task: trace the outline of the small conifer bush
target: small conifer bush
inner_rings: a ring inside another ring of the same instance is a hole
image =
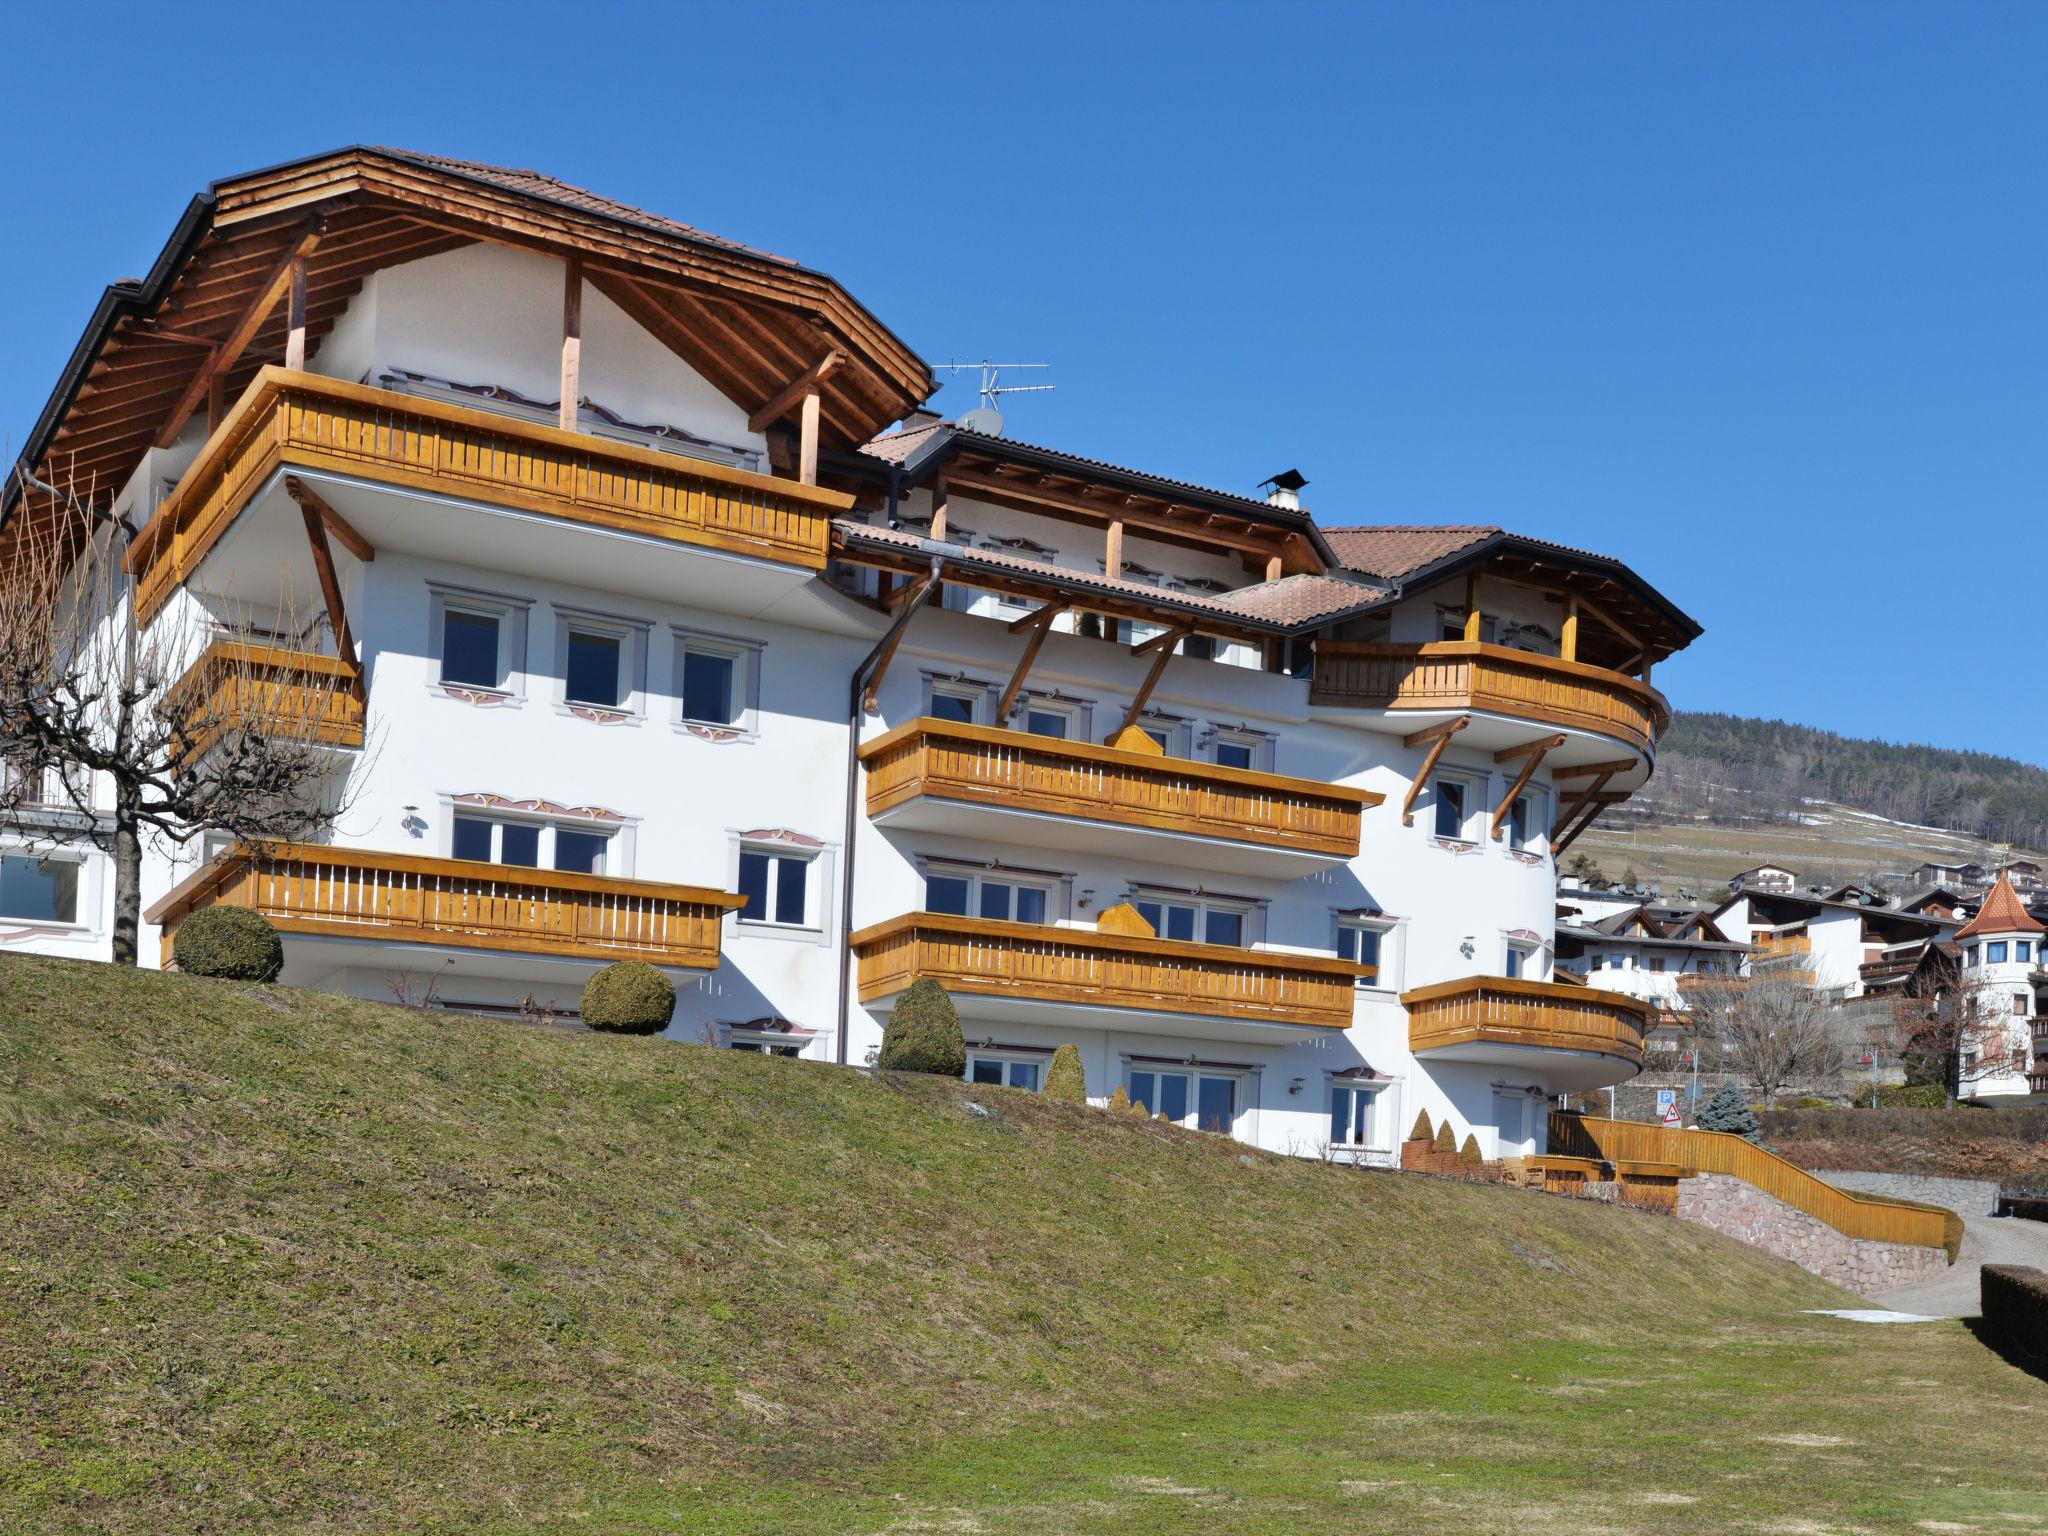
[[[595,1031],[648,1035],[665,1030],[673,1015],[677,995],[673,983],[657,967],[642,961],[624,961],[604,966],[588,980],[581,995],[580,1012],[584,1022]]]
[[[275,982],[284,964],[281,939],[269,920],[251,909],[228,906],[213,906],[196,911],[179,923],[173,937],[173,954],[179,970],[191,975],[261,983]]]
[[[961,1077],[966,1071],[966,1050],[957,1010],[942,985],[927,976],[916,979],[897,1000],[884,1031],[878,1064],[882,1069]]]
[[[1433,1151],[1455,1155],[1457,1151],[1457,1142],[1447,1119],[1437,1130]]]
[[[1408,1139],[1412,1141],[1433,1141],[1435,1133],[1426,1110],[1420,1112]]]
[[[1128,1112],[1131,1107],[1128,1094],[1123,1084],[1118,1084],[1112,1091],[1108,1097],[1107,1106],[1110,1110],[1120,1112]]]
[[[1468,1134],[1459,1150],[1459,1157],[1461,1162],[1468,1165],[1478,1165],[1484,1162],[1475,1134]]]
[[[1700,1105],[1697,1117],[1699,1128],[1737,1135],[1752,1141],[1756,1140],[1760,1129],[1759,1122],[1738,1085],[1731,1081],[1724,1083]]]
[[[1085,1070],[1077,1048],[1071,1043],[1059,1045],[1054,1053],[1046,1074],[1043,1090],[1046,1097],[1063,1102],[1086,1103],[1087,1097]]]

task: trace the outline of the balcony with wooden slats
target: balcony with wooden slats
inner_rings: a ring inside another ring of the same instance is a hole
[[[867,772],[866,813],[879,824],[913,830],[1110,851],[1213,869],[1294,877],[1357,857],[1364,812],[1383,796],[1309,780],[922,717],[895,728],[860,749]]]
[[[222,638],[210,644],[165,695],[162,709],[182,724],[194,753],[205,753],[230,731],[243,730],[274,735],[292,743],[347,749],[361,749],[365,738],[365,704],[353,694],[351,669],[335,657]]]
[[[166,944],[187,915],[209,906],[236,906],[259,912],[287,937],[288,972],[291,936],[431,946],[577,961],[639,960],[674,969],[711,970],[719,964],[722,918],[744,899],[718,890],[633,879],[327,846],[243,843],[221,853],[150,908],[145,917],[164,928]]]
[[[808,574],[826,566],[830,518],[851,505],[851,497],[831,490],[478,409],[271,366],[262,369],[138,538],[127,559],[136,578],[138,610],[146,621],[217,545],[256,495],[280,469],[347,477],[399,492],[457,498],[582,525],[786,564]]]
[[[1355,986],[1372,968],[1332,958],[1195,943],[1085,929],[913,912],[853,934],[860,1000],[880,1012],[920,976],[935,979],[956,999],[964,1018],[1029,1022],[1210,1039],[1288,1041],[1344,1030],[1352,1023]]]
[[[1313,705],[1414,714],[1417,725],[1466,713],[1505,717],[1524,726],[1568,732],[1626,747],[1648,759],[1671,718],[1668,703],[1656,688],[1626,674],[1579,662],[1471,640],[1401,645],[1324,641],[1316,646],[1311,698]],[[1573,754],[1563,751],[1555,761],[1569,761]],[[1612,750],[1592,746],[1587,756]]]
[[[1408,991],[1400,998],[1409,1015],[1410,1050],[1419,1059],[1477,1063],[1523,1070],[1551,1092],[1574,1092],[1627,1080],[1641,1071],[1645,1040],[1657,1017],[1653,1005],[1624,995],[1586,987],[1489,976],[1473,976]]]

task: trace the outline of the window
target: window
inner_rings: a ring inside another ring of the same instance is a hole
[[[2023,940],[2015,942],[2014,958],[2017,962],[2026,963],[2031,960],[2032,942]]]
[[[1390,989],[1398,987],[1397,923],[1388,920],[1339,915],[1336,924],[1335,950],[1339,957],[1361,965],[1375,967],[1374,975],[1359,978],[1359,985]]]
[[[1467,803],[1467,785],[1456,779],[1438,778],[1433,787],[1435,835],[1441,839],[1463,840]]]
[[[624,637],[619,634],[593,631],[571,626],[567,630],[564,670],[565,698],[569,703],[617,710],[625,701],[627,688],[624,676],[627,647]]]
[[[1648,970],[1653,973],[1663,973],[1666,969],[1666,960],[1661,957],[1652,957],[1647,962]]]
[[[1510,846],[1518,850],[1530,851],[1543,836],[1547,798],[1541,789],[1531,789],[1517,796],[1510,807],[1508,833]]]
[[[694,634],[679,634],[676,668],[679,722],[685,727],[751,737],[758,732],[761,647],[749,641]]]
[[[1239,1080],[1236,1074],[1215,1073],[1192,1069],[1159,1069],[1135,1066],[1129,1071],[1126,1092],[1133,1105],[1143,1105],[1147,1111],[1183,1126],[1228,1134],[1235,1124]]]
[[[1975,967],[1978,963],[1978,946],[1973,944],[1966,947],[1965,952],[1965,963],[1967,967]]]
[[[452,818],[450,853],[454,859],[594,874],[606,872],[614,833],[540,822],[459,814]]]
[[[979,1051],[969,1053],[966,1080],[971,1083],[1011,1087],[1036,1092],[1041,1090],[1044,1066],[1041,1060]]]
[[[1071,713],[1064,710],[1048,707],[1032,706],[1025,709],[1024,726],[1028,733],[1055,739],[1069,739],[1073,724]]]
[[[73,924],[78,923],[81,862],[74,858],[17,852],[0,855],[0,918],[49,923]]]
[[[988,691],[985,686],[957,681],[933,681],[928,684],[928,698],[924,714],[932,718],[952,723],[975,724],[988,708]]]
[[[1503,974],[1510,979],[1519,978],[1539,979],[1538,974],[1540,967],[1537,946],[1526,941],[1508,940],[1505,947]]]
[[[738,915],[741,922],[790,927],[810,926],[810,876],[813,855],[785,850],[742,848],[739,857],[739,894],[746,900]]]
[[[1140,897],[1132,899],[1132,905],[1160,938],[1240,947],[1247,946],[1250,909],[1246,904],[1195,898]]]
[[[1048,923],[1054,908],[1057,881],[934,867],[927,872],[925,909],[931,912],[1037,924]]]
[[[2015,1017],[2026,1017],[2029,1012],[2029,999],[2026,993],[2014,992],[2012,996],[2012,1012]]]
[[[443,609],[441,676],[442,683],[497,691],[503,689],[504,675],[501,665],[502,615],[449,606]]]
[[[1054,695],[1037,695],[1025,694],[1013,709],[1008,721],[997,724],[1013,723],[1029,733],[1053,739],[1086,742],[1090,740],[1090,706],[1087,702]]]
[[[1989,941],[1984,945],[1985,955],[1985,963],[1991,965],[2006,963],[2008,946],[2006,941]]]
[[[1183,757],[1188,755],[1187,743],[1189,734],[1188,722],[1180,718],[1155,712],[1148,712],[1140,717],[1137,724],[1160,748],[1164,756]]]
[[[1210,757],[1218,766],[1254,771],[1271,769],[1272,760],[1272,737],[1248,730],[1220,727],[1215,730]]]
[[[1330,1144],[1334,1147],[1383,1148],[1388,1145],[1379,1130],[1381,1087],[1349,1084],[1333,1084],[1331,1096]]]

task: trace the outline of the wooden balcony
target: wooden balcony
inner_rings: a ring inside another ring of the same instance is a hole
[[[860,749],[867,772],[867,815],[924,830],[988,833],[988,814],[1050,817],[1073,823],[1073,836],[1099,847],[1105,835],[1131,834],[1138,844],[1214,843],[1340,862],[1359,854],[1363,811],[1384,798],[1378,794],[1311,781],[997,729],[921,718],[895,728]],[[1130,850],[1172,858],[1156,846]],[[1039,839],[1037,831],[1008,834]]]
[[[1526,1066],[1559,1079],[1583,1079],[1585,1087],[1623,1080],[1641,1070],[1645,1038],[1657,1021],[1655,1004],[1595,988],[1478,975],[1405,992],[1401,1000],[1409,1015],[1410,1049],[1417,1057]],[[1558,1059],[1547,1066],[1544,1059],[1554,1053]]]
[[[337,658],[231,640],[213,642],[164,696],[163,708],[183,723],[195,753],[205,753],[232,729],[274,734],[292,742],[351,749],[364,746],[365,708],[350,690],[350,670]]]
[[[283,934],[442,946],[587,961],[642,960],[665,967],[708,970],[718,966],[722,916],[744,904],[742,898],[716,890],[647,881],[335,847],[266,843],[237,845],[209,862],[153,906],[145,916],[165,929],[166,941],[190,912],[218,904],[259,911]]]
[[[932,977],[956,996],[985,1000],[962,1012],[1008,1017],[995,1006],[1003,1002],[1086,1010],[1090,1026],[1244,1039],[1271,1038],[1273,1025],[1306,1032],[1346,1029],[1352,1023],[1355,982],[1372,970],[1335,958],[1236,948],[1080,929],[915,912],[853,934],[860,998],[865,1004],[893,996],[920,977]],[[1045,1020],[1047,1015],[1027,1007],[1018,1016]]]
[[[129,552],[128,568],[138,579],[138,612],[146,622],[224,534],[253,494],[281,468],[332,472],[406,490],[461,497],[565,520],[822,570],[826,562],[830,517],[852,505],[843,493],[457,405],[267,366],[262,369]]]
[[[1475,712],[1505,716],[1534,725],[1593,734],[1618,740],[1648,756],[1670,721],[1669,707],[1661,692],[1636,678],[1589,665],[1490,644],[1464,641],[1401,645],[1322,641],[1317,643],[1311,693],[1313,704],[1398,711]]]

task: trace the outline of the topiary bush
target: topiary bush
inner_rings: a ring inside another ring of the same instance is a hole
[[[642,961],[625,961],[607,965],[594,974],[584,986],[579,1009],[584,1022],[596,1031],[650,1036],[665,1029],[673,1016],[677,995],[672,981],[655,966]]]
[[[1433,1141],[1435,1132],[1426,1110],[1420,1112],[1408,1139],[1412,1141]]]
[[[1697,1117],[1699,1128],[1737,1135],[1752,1141],[1756,1141],[1760,1128],[1759,1121],[1739,1087],[1732,1082],[1725,1082],[1700,1105]]]
[[[1478,1165],[1485,1162],[1475,1135],[1469,1133],[1459,1150],[1460,1161],[1467,1165]]]
[[[1113,1111],[1128,1113],[1131,1106],[1127,1091],[1122,1084],[1118,1084],[1112,1091],[1108,1097],[1107,1108]]]
[[[1457,1142],[1447,1119],[1438,1129],[1433,1148],[1437,1152],[1454,1155],[1457,1151]]]
[[[1087,1095],[1085,1069],[1077,1049],[1072,1043],[1059,1045],[1054,1053],[1046,1073],[1043,1089],[1045,1097],[1063,1102],[1087,1103]]]
[[[877,1064],[882,1069],[961,1077],[966,1071],[966,1048],[954,1002],[936,980],[923,976],[912,982],[895,1004],[885,1029]]]
[[[179,970],[191,975],[261,983],[275,982],[284,963],[281,939],[269,921],[252,909],[215,905],[195,911],[176,926],[173,939],[173,955]]]

